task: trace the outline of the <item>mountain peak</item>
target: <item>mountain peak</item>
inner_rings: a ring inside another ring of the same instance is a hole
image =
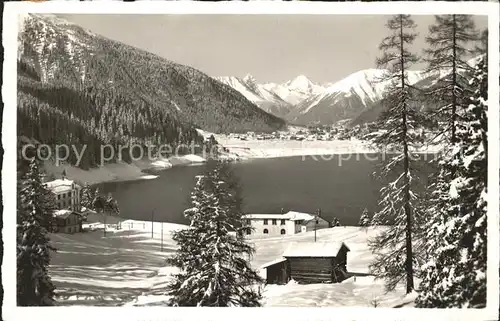
[[[304,90],[308,90],[314,86],[314,85],[311,80],[310,80],[304,75],[299,75],[292,80],[286,83],[286,85],[290,88]]]

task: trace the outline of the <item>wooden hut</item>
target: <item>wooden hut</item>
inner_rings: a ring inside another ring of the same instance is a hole
[[[289,280],[290,271],[286,259],[282,257],[273,261],[264,264],[261,268],[266,270],[266,284],[286,284]]]
[[[303,243],[291,244],[287,250],[281,255],[287,260],[289,273],[290,278],[299,283],[331,283],[340,282],[347,278],[347,270],[346,266],[347,260],[347,253],[351,250],[342,242],[314,242],[310,243]]]
[[[342,242],[313,242],[309,243],[300,243],[290,244],[288,248],[281,257],[262,266],[261,268],[266,270],[266,278],[267,284],[284,284],[292,279],[299,283],[333,283],[340,282],[347,278],[347,270],[346,266],[347,260],[347,253],[351,250]]]

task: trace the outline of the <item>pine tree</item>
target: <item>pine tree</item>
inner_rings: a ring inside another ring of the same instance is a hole
[[[84,207],[88,210],[95,210],[93,204],[94,199],[95,197],[95,193],[87,183],[86,182],[81,191],[81,203],[82,207]]]
[[[467,79],[466,74],[473,69],[468,65],[467,60],[470,56],[471,51],[467,44],[478,39],[478,34],[475,28],[475,24],[470,15],[438,15],[434,17],[437,22],[429,27],[429,35],[425,38],[430,48],[424,51],[427,54],[425,59],[428,64],[427,72],[450,72],[447,76],[439,79],[437,83],[427,93],[430,98],[435,102],[438,98],[443,104],[432,113],[440,119],[447,120],[451,123],[446,127],[444,131],[449,134],[448,142],[453,142],[456,137],[456,123],[459,119],[461,113],[460,106],[463,106],[467,93]]]
[[[359,221],[359,226],[365,228],[366,228],[371,225],[371,220],[369,215],[368,210],[366,207],[363,211]]]
[[[191,196],[192,208],[185,211],[186,217],[191,221],[190,228],[175,232],[173,238],[180,247],[175,255],[167,260],[170,264],[180,269],[168,286],[166,291],[171,297],[169,304],[177,306],[239,306],[250,307],[260,306],[261,293],[257,289],[263,281],[256,271],[252,270],[248,261],[254,251],[253,247],[246,242],[245,235],[249,227],[242,224],[241,204],[232,187],[236,179],[231,177],[227,163],[219,160],[208,160],[204,175],[197,176],[197,181]]]
[[[380,210],[374,214],[372,221],[374,225],[388,225],[379,234],[369,241],[369,245],[375,257],[369,269],[378,277],[385,280],[386,291],[393,290],[399,282],[405,281],[407,294],[414,289],[414,270],[419,264],[419,255],[414,253],[413,246],[414,239],[419,233],[418,226],[414,226],[415,218],[419,216],[415,204],[418,198],[415,191],[418,178],[415,156],[412,152],[415,148],[417,131],[423,121],[412,96],[413,92],[408,82],[407,71],[419,59],[408,50],[417,35],[414,31],[416,26],[409,15],[398,15],[393,17],[388,21],[387,26],[391,34],[382,40],[379,48],[382,52],[382,57],[377,60],[377,65],[387,71],[380,81],[386,81],[391,83],[384,100],[386,108],[377,121],[376,126],[380,134],[374,137],[372,142],[384,153],[387,149],[394,150],[388,155],[394,155],[383,167],[380,173],[381,177],[387,180],[392,180],[382,189],[379,204]]]
[[[33,159],[26,174],[21,176],[22,180],[18,184],[17,234],[17,305],[22,306],[46,306],[55,305],[54,292],[55,288],[48,273],[48,267],[50,263],[50,252],[56,249],[49,243],[48,229],[53,227],[53,212],[56,208],[54,198],[50,191],[46,189],[41,180],[37,160]]]
[[[331,220],[331,225],[332,227],[336,227],[341,226],[340,220],[336,217],[333,217],[332,222]]]
[[[478,65],[471,83],[475,91],[472,97],[468,100],[469,104],[462,120],[457,126],[456,135],[451,161],[446,164],[456,174],[448,188],[448,194],[444,200],[447,206],[435,216],[432,222],[429,238],[437,244],[431,259],[425,266],[423,278],[415,304],[419,307],[464,307],[481,308],[486,306],[486,274],[487,210],[486,206],[487,190],[487,114],[488,89],[487,62],[483,57]]]

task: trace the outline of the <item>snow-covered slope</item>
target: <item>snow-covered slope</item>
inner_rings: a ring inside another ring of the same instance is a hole
[[[51,241],[59,249],[53,256],[50,268],[51,276],[56,286],[56,298],[59,305],[100,306],[160,306],[166,304],[165,287],[172,274],[178,272],[176,268],[166,265],[164,260],[178,248],[172,238],[172,231],[188,227],[183,225],[144,221],[124,220],[114,217],[106,217],[107,228],[106,237],[102,231],[104,219],[100,214],[89,214],[89,232],[72,234],[51,234]],[[367,245],[367,239],[377,234],[379,227],[375,229],[361,230],[357,227],[338,227],[316,231],[319,242],[344,241],[350,248],[347,261],[347,269],[353,276],[341,283],[304,285],[291,283],[287,285],[269,285],[264,288],[264,306],[329,307],[371,307],[376,299],[380,307],[392,307],[408,302],[411,307],[414,297],[405,295],[403,286],[388,294],[384,292],[383,281],[375,280],[369,274],[368,267],[373,257]],[[251,261],[252,268],[258,269],[265,263],[279,258],[290,243],[309,243],[314,241],[314,231],[293,235],[255,238],[250,241],[255,244],[256,252]],[[122,221],[118,231],[114,228],[117,221]],[[259,270],[264,277],[266,270]]]
[[[160,128],[171,136],[167,139],[174,141],[177,134],[185,138],[194,132],[193,124],[213,132],[262,131],[271,132],[284,127],[284,121],[263,111],[237,91],[224,85],[198,70],[163,58],[131,46],[97,35],[53,15],[31,14],[19,17],[21,32],[18,37],[18,97],[21,107],[26,101],[27,110],[42,103],[49,105],[41,109],[49,115],[27,112],[30,122],[26,121],[20,128],[20,132],[34,133],[27,127],[36,124],[44,128],[48,126],[39,121],[55,122],[54,117],[70,118],[72,124],[78,122],[82,131],[93,135],[96,130],[90,129],[90,113],[97,128],[100,121],[104,121],[106,129],[115,128],[135,127],[132,123],[125,121],[125,115],[133,115],[140,109],[143,114],[156,115],[148,118],[142,126],[149,128],[140,134],[151,133]],[[103,104],[80,98],[87,97],[109,102],[112,121],[103,120]],[[130,128],[124,131],[135,134]],[[106,133],[100,137],[112,137]],[[136,120],[137,116],[129,116]]]
[[[385,71],[380,69],[367,69],[356,72],[333,84],[320,93],[311,96],[297,105],[291,113],[287,115],[287,119],[292,122],[301,124],[314,123],[333,123],[340,120],[354,118],[363,111],[382,99],[384,93],[390,83],[386,81],[381,80],[384,75]],[[421,71],[410,71],[408,74],[410,85],[418,82],[426,77],[425,73]]]
[[[239,92],[249,100],[267,112],[275,115],[281,117],[287,114],[291,106],[289,103],[273,92],[268,90],[262,85],[258,84],[252,75],[249,74],[242,78],[232,76],[216,77],[215,79],[231,87]]]

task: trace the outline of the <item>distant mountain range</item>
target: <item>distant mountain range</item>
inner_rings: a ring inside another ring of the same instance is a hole
[[[298,125],[323,124],[331,124],[341,121],[349,120],[352,125],[374,121],[383,109],[383,97],[389,85],[388,81],[381,81],[382,77],[386,71],[379,69],[366,69],[354,73],[334,83],[322,85],[316,84],[303,75],[299,76],[294,79],[283,84],[257,84],[254,78],[249,76],[242,79],[235,77],[221,77],[215,78],[237,90],[264,110],[283,118],[290,123]],[[410,70],[408,74],[408,80],[411,85],[417,88],[426,88],[432,86],[440,79],[447,76],[450,72],[432,73]],[[474,65],[478,58],[474,58],[469,61],[469,65]],[[248,84],[251,78],[251,86]]]

